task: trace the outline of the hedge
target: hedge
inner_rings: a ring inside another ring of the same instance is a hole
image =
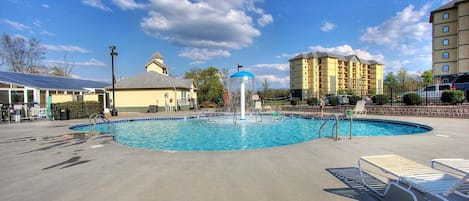
[[[403,102],[407,105],[420,105],[422,103],[422,99],[420,95],[416,93],[408,93],[403,96]]]
[[[317,105],[319,101],[318,98],[314,97],[310,98],[309,97],[306,101],[309,106],[313,106]]]
[[[464,91],[460,90],[447,90],[442,93],[441,100],[442,102],[451,104],[456,105],[456,104],[464,102]]]
[[[383,105],[387,103],[388,101],[388,96],[383,94],[379,94],[372,97],[373,104],[374,103],[378,105]]]
[[[56,119],[61,119],[60,113],[68,111],[68,118],[73,119],[88,118],[91,114],[96,113],[101,113],[103,112],[101,103],[100,103],[96,101],[73,101],[69,102],[60,103],[52,104],[51,106],[52,110],[52,114],[55,120]]]

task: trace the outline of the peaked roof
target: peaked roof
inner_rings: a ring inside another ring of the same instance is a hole
[[[450,9],[457,6],[459,3],[464,2],[469,2],[469,0],[453,0],[439,7],[434,10],[431,11],[429,22],[432,23],[433,21],[433,13],[436,12],[445,10]]]
[[[177,87],[175,88],[181,88],[190,89],[193,83],[193,79],[178,79],[171,76],[167,76],[156,72],[151,71],[140,75],[132,77],[126,78],[115,83],[115,89],[164,89]],[[106,89],[109,89],[113,86],[107,86]]]
[[[154,53],[151,58],[154,59],[164,59],[164,58],[158,51]]]
[[[13,72],[0,71],[0,82],[6,83],[10,83],[18,85],[26,86],[45,90],[47,89],[60,90],[85,90],[88,88],[103,88],[109,85],[109,83],[96,81],[79,79],[53,76],[38,74],[21,73]]]
[[[359,56],[354,55],[350,55],[346,56],[332,53],[326,52],[322,52],[316,51],[318,52],[303,53],[296,56],[290,59],[289,61],[300,59],[313,58],[320,58],[327,57],[336,58],[340,60],[347,61],[349,61],[353,59],[353,58],[357,58],[360,62],[360,63],[367,64],[381,64],[381,63],[375,60],[367,60],[357,57]]]

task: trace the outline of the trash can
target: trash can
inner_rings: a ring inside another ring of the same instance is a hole
[[[14,109],[14,121],[16,122],[20,122],[21,120],[21,110],[20,109],[16,109],[15,111]]]
[[[61,109],[60,112],[60,120],[69,120],[69,110],[67,109]]]

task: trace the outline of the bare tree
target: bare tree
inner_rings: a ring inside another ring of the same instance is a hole
[[[71,77],[74,64],[74,61],[71,65],[67,58],[67,53],[65,53],[64,56],[64,61],[62,62],[58,62],[53,66],[52,67],[49,73],[50,75],[64,77]]]
[[[40,45],[39,40],[32,38],[27,41],[25,38],[19,37],[11,37],[5,33],[1,38],[0,56],[2,57],[0,65],[7,65],[9,71],[17,72],[40,73],[40,70],[38,66],[39,61],[42,59],[45,53],[45,48]]]

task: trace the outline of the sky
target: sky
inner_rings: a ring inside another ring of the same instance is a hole
[[[243,70],[254,73],[258,82],[267,81],[271,88],[289,88],[289,60],[297,54],[315,51],[324,51],[345,55],[356,55],[364,59],[381,61],[385,67],[385,74],[404,68],[410,73],[418,74],[431,69],[431,25],[429,21],[429,12],[450,1],[446,0],[389,0],[385,1],[369,0],[336,0],[322,1],[300,0],[97,0],[1,0],[0,5],[0,34],[7,34],[14,37],[37,38],[47,51],[41,62],[45,67],[63,63],[65,56],[73,68],[72,75],[76,78],[110,82],[112,78],[111,67],[110,45],[115,45],[118,56],[114,57],[116,80],[138,75],[146,72],[144,67],[150,60],[153,53],[158,52],[164,57],[164,62],[169,68],[169,74],[175,77],[182,78],[186,72],[194,68],[206,68],[212,66],[222,69],[229,69],[230,73],[236,72],[238,64],[243,66]],[[3,65],[0,70],[8,70]]]

